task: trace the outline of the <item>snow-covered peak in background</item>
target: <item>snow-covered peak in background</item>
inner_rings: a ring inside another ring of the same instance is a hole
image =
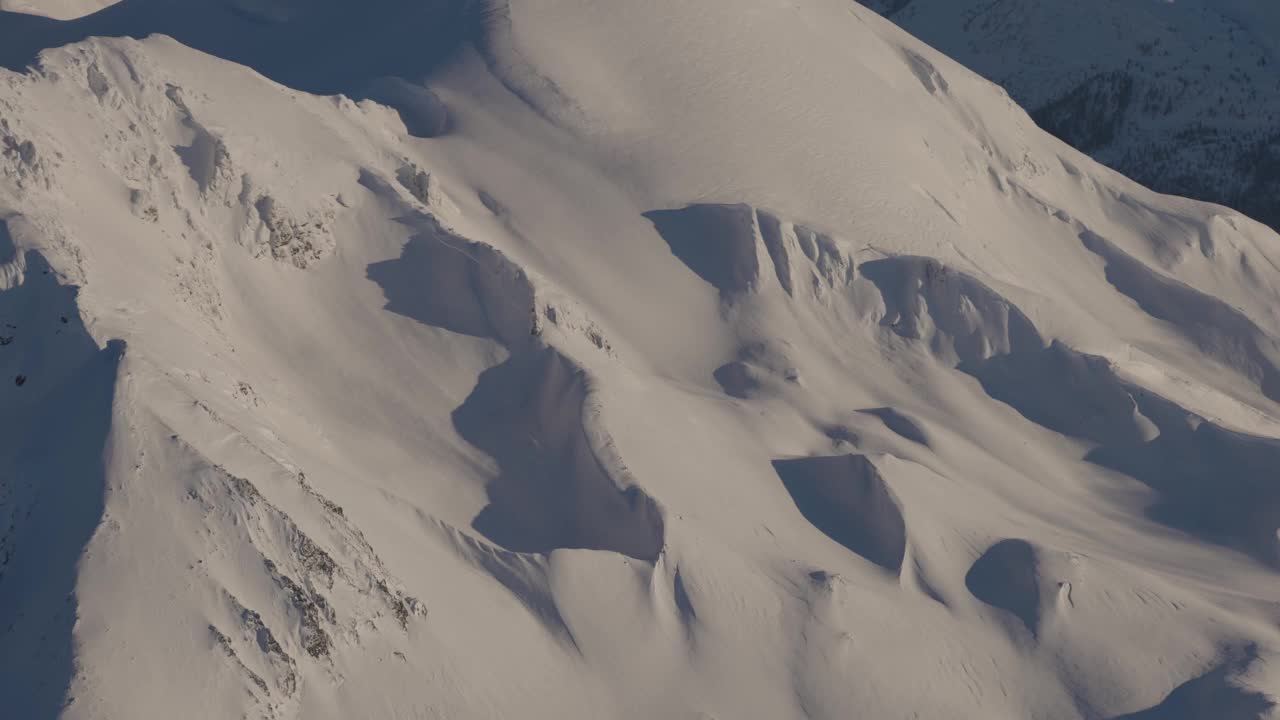
[[[112,4],[118,0],[0,0],[0,11],[28,14],[60,20],[70,20],[92,14]]]
[[[1005,88],[1047,130],[1104,163],[1157,190],[1228,205],[1275,227],[1280,227],[1280,4],[1271,0],[1085,1],[1023,0],[992,2],[973,0],[863,0],[912,34]]]
[[[1221,207],[1153,193],[1047,135],[1002,91],[849,0],[227,3],[126,0],[73,22],[0,13],[0,193],[0,696],[19,718],[1091,718],[1269,718],[1279,682],[1280,238],[1267,227]]]

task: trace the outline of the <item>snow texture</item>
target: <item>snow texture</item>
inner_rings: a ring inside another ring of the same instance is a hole
[[[27,720],[125,718],[887,718],[1276,719],[1280,685],[1280,236],[1230,209],[1152,192],[1046,133],[1000,89],[849,0],[454,1],[125,0],[115,3],[6,1],[0,13],[0,716]],[[1088,109],[1126,86],[1110,78],[1084,90]]]

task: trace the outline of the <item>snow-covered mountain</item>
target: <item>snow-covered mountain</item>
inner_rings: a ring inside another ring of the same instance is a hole
[[[1050,0],[862,0],[916,36],[1005,88],[1045,129],[1102,162],[1159,191],[1227,205],[1280,229],[1280,4],[1270,0],[1081,0],[1073,3]]]
[[[0,693],[6,718],[70,718],[1275,718],[1280,674],[1280,236],[1226,208],[1153,193],[1046,134],[1004,92],[849,0],[543,0],[525,3],[394,0],[125,0],[101,11],[0,12],[0,234]]]

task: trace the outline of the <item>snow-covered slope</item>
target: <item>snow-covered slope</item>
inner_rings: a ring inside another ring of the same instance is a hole
[[[1270,0],[1084,1],[1020,0],[989,2],[974,0],[862,0],[927,43],[1006,88],[1044,128],[1102,162],[1157,190],[1227,205],[1280,229],[1280,5]]]
[[[1273,474],[1280,456],[1280,237],[1227,209],[1154,194],[1044,134],[1003,92],[847,0],[547,0],[535,3],[246,3],[129,0],[74,22],[0,14],[0,186],[0,694],[16,718],[881,718],[1272,718],[1280,677],[1280,489]]]
[[[28,14],[60,20],[68,20],[83,17],[96,12],[114,3],[117,0],[0,0],[0,11]]]

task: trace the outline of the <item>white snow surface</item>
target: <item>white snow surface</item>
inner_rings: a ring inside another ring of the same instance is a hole
[[[0,45],[43,47],[27,69],[0,70],[0,682],[6,718],[70,718],[1275,718],[1280,685],[1280,236],[1227,208],[1152,193],[1045,134],[1001,90],[848,0],[556,0],[456,8],[453,3],[191,3],[184,15],[157,0],[130,0],[67,25],[0,14]],[[309,93],[332,78],[304,76],[312,53],[351,60],[350,94],[387,64],[434,56],[362,100]],[[450,49],[396,45],[415,32],[441,39],[424,7],[467,22]],[[247,46],[276,33],[291,62]],[[145,17],[169,34],[135,32]]]
[[[0,0],[0,11],[6,11],[27,14],[60,20],[69,20],[87,16],[113,4],[118,0]]]

